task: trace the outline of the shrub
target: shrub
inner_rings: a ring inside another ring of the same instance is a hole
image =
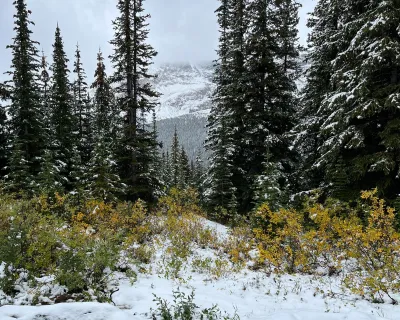
[[[391,293],[396,292],[400,292],[400,234],[395,230],[396,221],[396,217],[394,209],[386,206],[384,200],[380,199],[376,196],[377,189],[363,192],[361,197],[364,201],[364,206],[368,214],[367,225],[363,227],[351,225],[347,228],[340,228],[338,232],[347,256],[356,259],[360,268],[346,275],[345,284],[348,287],[354,292],[362,295],[367,294],[373,299],[377,298],[382,300],[383,295],[387,295],[391,299],[393,303],[399,303],[396,299],[392,297]]]
[[[52,215],[49,203],[46,199],[41,197],[30,200],[14,200],[7,197],[0,205],[0,260],[5,264],[5,275],[0,281],[0,288],[8,294],[16,294],[16,280],[21,272],[28,274],[28,280],[37,277],[55,274],[57,282],[66,286],[71,293],[86,292],[91,291],[93,298],[103,299],[108,293],[109,276],[115,265],[119,256],[118,239],[114,232],[103,229],[101,233],[94,234],[89,232],[90,226],[77,216],[73,218],[71,223],[62,220],[56,215]],[[63,199],[58,201],[63,204]]]
[[[292,209],[281,209],[274,213],[267,204],[263,204],[255,213],[255,223],[259,222],[259,226],[254,229],[255,236],[258,241],[259,258],[262,263],[268,263],[270,268],[280,272],[285,271],[292,273],[298,270],[298,268],[307,264],[305,253],[305,249],[301,238],[304,232],[302,216]]]
[[[227,314],[223,314],[219,309],[217,305],[213,305],[211,308],[201,309],[194,302],[195,295],[193,290],[190,295],[182,292],[179,289],[173,292],[173,302],[171,305],[165,300],[153,294],[154,296],[154,302],[156,302],[157,308],[156,310],[151,310],[152,317],[153,319],[168,320],[192,320],[196,319],[205,320],[240,320],[239,316],[235,313],[232,317]]]

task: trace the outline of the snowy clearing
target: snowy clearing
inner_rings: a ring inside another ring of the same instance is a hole
[[[195,303],[202,309],[211,307],[216,303],[220,310],[232,316],[236,313],[241,319],[300,320],[359,320],[398,319],[399,306],[388,304],[374,304],[342,291],[339,286],[341,277],[288,275],[280,276],[259,271],[252,271],[247,268],[237,273],[226,272],[218,279],[206,273],[194,272],[192,266],[188,263],[181,271],[178,279],[166,279],[160,270],[163,247],[159,247],[155,259],[148,267],[148,273],[138,273],[137,281],[132,284],[129,278],[123,273],[115,273],[115,280],[119,283],[117,292],[112,295],[112,299],[115,305],[90,302],[74,302],[40,306],[25,306],[17,304],[24,304],[32,293],[27,289],[26,296],[21,295],[14,301],[14,305],[5,305],[0,308],[0,320],[10,320],[14,319],[27,320],[111,320],[152,319],[152,310],[156,309],[154,295],[172,302],[173,298],[173,291],[179,290],[188,294],[194,290],[195,296]],[[221,239],[227,239],[229,229],[221,225],[205,220],[205,225],[218,233]],[[219,254],[211,249],[197,248],[191,259],[198,257],[215,257]]]

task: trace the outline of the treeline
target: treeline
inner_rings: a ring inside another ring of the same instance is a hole
[[[176,128],[175,129],[171,146],[162,152],[160,165],[161,179],[164,183],[164,190],[167,191],[173,188],[183,190],[189,188],[193,188],[199,191],[199,194],[202,201],[202,196],[204,189],[204,182],[206,175],[206,170],[203,164],[201,152],[198,152],[195,158],[190,160],[183,146],[180,142]]]
[[[310,66],[305,75],[306,83],[301,92],[297,92],[295,81],[299,74],[298,15],[299,2],[292,0],[221,0],[217,11],[220,30],[219,49],[214,80],[217,86],[213,99],[213,107],[209,118],[207,147],[212,152],[208,201],[212,207],[222,206],[232,214],[246,213],[263,201],[267,201],[275,209],[286,206],[299,195],[308,195],[313,190],[319,190],[320,200],[332,196],[348,202],[357,199],[361,191],[378,187],[379,193],[391,204],[399,203],[400,185],[400,114],[399,103],[400,75],[398,26],[400,5],[391,1],[352,1],[320,0],[307,21],[311,29],[305,60]]]
[[[12,52],[12,63],[8,81],[1,85],[1,97],[9,102],[6,108],[0,107],[0,162],[2,187],[8,192],[24,195],[70,193],[79,200],[83,195],[108,201],[117,199],[132,200],[140,198],[151,202],[163,191],[157,166],[160,160],[160,146],[157,140],[157,129],[147,121],[157,103],[158,93],[154,91],[149,82],[154,76],[148,73],[148,69],[157,53],[147,42],[149,15],[144,14],[143,1],[118,0],[117,5],[119,16],[112,22],[115,34],[111,41],[114,51],[110,58],[113,68],[111,75],[107,74],[102,51],[97,54],[97,66],[92,84],[88,82],[81,60],[81,53],[77,45],[72,71],[68,70],[69,60],[65,53],[60,26],[56,28],[51,61],[38,51],[39,43],[33,40],[32,23],[29,17],[31,13],[24,0],[15,0],[14,38],[8,47]]]
[[[12,62],[9,81],[0,85],[0,96],[10,102],[7,108],[0,108],[0,161],[2,188],[14,194],[71,193],[79,200],[83,195],[108,201],[141,199],[152,202],[171,188],[197,187],[201,198],[211,211],[223,211],[227,220],[238,214],[245,215],[264,202],[268,202],[273,210],[287,206],[316,190],[320,200],[331,197],[347,201],[358,199],[360,191],[378,187],[379,193],[390,205],[400,206],[400,111],[399,107],[400,77],[400,41],[397,36],[400,6],[392,2],[319,0],[307,23],[311,29],[308,41],[306,83],[299,93],[295,82],[301,74],[300,47],[298,41],[299,3],[295,0],[221,0],[217,12],[220,35],[217,60],[215,65],[213,103],[208,122],[208,137],[206,144],[210,157],[210,168],[203,169],[199,161],[191,165],[177,138],[170,150],[163,155],[158,141],[154,110],[159,95],[150,84],[153,77],[148,71],[156,52],[147,42],[149,16],[144,13],[143,0],[117,0],[119,15],[113,22],[115,34],[111,41],[114,51],[110,58],[113,68],[108,77],[101,51],[97,57],[97,67],[92,84],[88,82],[81,60],[81,52],[77,46],[72,71],[68,69],[68,58],[65,53],[60,28],[56,28],[51,62],[38,52],[38,43],[32,39],[30,13],[23,0],[15,0],[15,35],[11,44]]]

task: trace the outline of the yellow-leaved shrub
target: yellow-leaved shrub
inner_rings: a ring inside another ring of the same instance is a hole
[[[287,271],[291,274],[307,264],[302,237],[304,233],[303,222],[302,216],[293,209],[281,209],[275,212],[271,210],[267,204],[262,204],[255,213],[255,218],[263,223],[258,227],[254,228],[255,237],[258,242],[259,258],[261,263],[266,263],[269,268],[279,272]]]
[[[400,292],[400,235],[396,228],[396,214],[393,208],[386,206],[385,201],[377,197],[377,190],[362,192],[361,197],[362,201],[358,209],[353,209],[336,201],[328,201],[326,205],[316,204],[306,208],[301,212],[291,209],[283,209],[273,212],[266,203],[262,205],[256,210],[253,220],[256,227],[253,230],[258,248],[260,262],[276,272],[295,272],[318,273],[320,268],[330,275],[341,273],[344,279],[343,285],[354,293],[374,299],[382,300],[384,295],[390,297],[394,303],[398,303],[391,294]],[[304,220],[305,215],[310,223],[306,224]],[[363,216],[360,218],[360,208]]]

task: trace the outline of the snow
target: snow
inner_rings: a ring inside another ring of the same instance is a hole
[[[195,272],[193,266],[189,264],[185,265],[179,274],[179,278],[167,279],[159,268],[162,264],[161,257],[166,244],[158,246],[154,261],[146,267],[148,273],[138,273],[138,279],[133,283],[124,273],[116,273],[115,277],[119,290],[112,295],[113,304],[90,302],[75,302],[38,306],[22,306],[31,293],[28,287],[13,303],[18,305],[4,305],[0,307],[0,320],[131,320],[140,320],[151,319],[151,309],[157,309],[153,294],[172,303],[173,299],[173,291],[179,290],[188,294],[194,290],[196,304],[202,308],[209,308],[216,304],[222,312],[226,312],[230,315],[236,314],[243,320],[346,320],[398,320],[400,307],[389,304],[373,304],[342,290],[340,284],[342,280],[340,276],[282,275],[268,274],[263,271],[256,271],[246,268],[238,272],[227,271],[218,278],[206,272]],[[224,259],[228,262],[226,255],[209,248],[197,247],[191,259],[199,258]],[[203,223],[217,234],[221,241],[230,237],[228,227],[203,219]],[[38,279],[43,289],[51,278]],[[55,286],[46,290],[63,290],[63,288]],[[257,252],[251,252],[251,256],[256,256]],[[0,290],[0,302],[3,294]]]
[[[320,294],[315,295],[317,286],[322,290],[327,292],[332,284],[326,278],[327,284],[320,283],[311,276],[284,276],[280,279],[275,276],[268,277],[265,273],[248,271],[218,280],[207,279],[204,275],[186,272],[189,280],[183,283],[161,278],[154,274],[150,275],[141,275],[135,284],[131,285],[128,280],[122,280],[118,292],[113,295],[113,300],[116,305],[95,303],[66,303],[44,306],[4,306],[0,308],[0,320],[18,319],[25,320],[37,320],[41,319],[54,320],[114,320],[149,319],[150,308],[155,308],[153,293],[162,298],[172,301],[172,291],[179,287],[181,291],[188,293],[195,287],[195,303],[203,308],[218,304],[219,308],[232,315],[236,310],[241,319],[302,320],[359,320],[398,319],[398,311],[399,307],[390,305],[374,305],[364,301],[355,301],[333,298],[325,298]]]
[[[164,64],[156,67],[151,71],[158,76],[154,82],[154,88],[162,94],[159,100],[159,106],[155,108],[157,120],[180,117],[189,114],[194,114],[200,117],[204,117],[208,116],[211,106],[211,96],[214,86],[212,82],[213,67],[211,63],[205,64],[181,63],[182,64]]]

